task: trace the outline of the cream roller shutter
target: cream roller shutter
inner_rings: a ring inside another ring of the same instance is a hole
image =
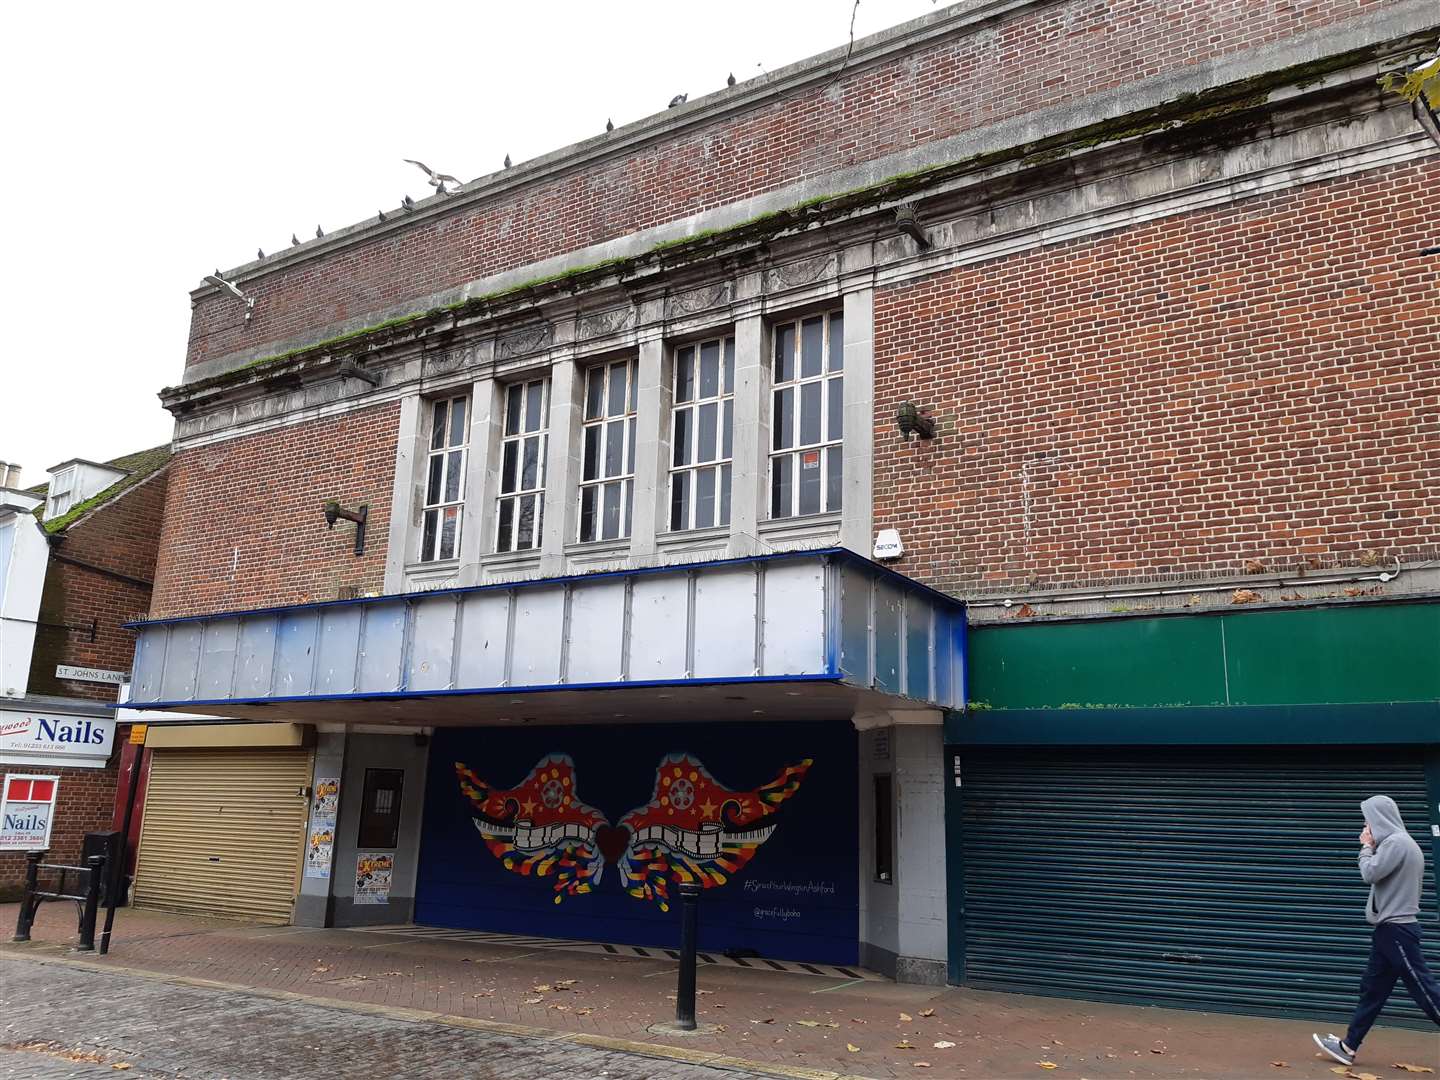
[[[289,923],[297,890],[309,802],[303,793],[311,781],[311,756],[308,750],[206,750],[162,749],[154,751],[147,788],[135,886],[135,904],[190,914],[228,917],[280,924]]]

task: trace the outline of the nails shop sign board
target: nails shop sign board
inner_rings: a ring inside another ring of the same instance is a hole
[[[3,787],[0,791],[0,850],[43,850],[48,848],[59,785],[58,776],[24,775],[12,774],[3,777]]]
[[[104,768],[113,749],[115,720],[0,708],[0,765],[25,765],[47,769],[62,767],[85,768]]]

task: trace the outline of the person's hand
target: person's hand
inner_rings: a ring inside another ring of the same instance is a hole
[[[1367,824],[1359,835],[1359,841],[1361,845],[1369,847],[1374,846],[1374,841],[1369,824]]]

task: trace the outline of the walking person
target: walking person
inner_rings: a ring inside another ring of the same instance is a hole
[[[1403,980],[1412,997],[1435,1023],[1440,1026],[1440,986],[1427,966],[1421,948],[1421,932],[1417,921],[1425,859],[1419,845],[1407,832],[1395,801],[1388,796],[1378,795],[1365,800],[1361,807],[1366,823],[1360,835],[1359,871],[1363,880],[1371,885],[1366,913],[1367,921],[1375,927],[1369,961],[1361,982],[1360,999],[1345,1037],[1313,1035],[1314,1042],[1328,1055],[1345,1065],[1352,1065],[1363,1041],[1388,999],[1398,978]]]

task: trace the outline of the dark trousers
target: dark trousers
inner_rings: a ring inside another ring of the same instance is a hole
[[[1361,982],[1360,999],[1344,1042],[1352,1051],[1358,1049],[1390,996],[1397,978],[1402,980],[1412,997],[1436,1024],[1440,1026],[1440,986],[1426,964],[1421,947],[1421,931],[1417,923],[1382,923],[1375,928],[1369,961]]]

